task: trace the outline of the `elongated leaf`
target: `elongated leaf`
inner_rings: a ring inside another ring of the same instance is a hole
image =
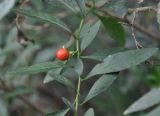
[[[65,116],[65,115],[69,110],[70,109],[65,109],[63,110],[54,112],[45,114],[45,116]]]
[[[91,71],[87,77],[88,78],[98,74],[102,74],[114,72],[120,71],[131,67],[134,66],[135,66],[143,62],[149,58],[153,55],[158,51],[158,48],[145,48],[145,49],[129,50],[124,52],[116,53],[117,54],[110,55],[106,58],[105,58],[103,63],[97,64]]]
[[[37,19],[44,22],[52,24],[55,24],[59,26],[69,32],[71,32],[69,28],[67,27],[65,23],[63,23],[60,19],[55,16],[45,13],[41,12],[37,12],[28,10],[20,9],[14,9],[14,11],[23,15],[29,16]]]
[[[149,114],[143,115],[146,116],[158,116],[160,113],[160,106],[157,107],[148,113]]]
[[[0,17],[0,21],[4,16],[8,15],[7,14],[11,9],[14,5],[16,1],[17,0],[2,0],[4,1],[0,1],[0,12],[1,10]]]
[[[80,37],[81,39],[88,35],[89,31],[90,33],[90,28],[91,28],[90,24],[85,24],[82,28],[80,33]]]
[[[74,68],[78,75],[81,75],[83,72],[83,63],[81,59],[77,59],[76,63],[74,67]]]
[[[97,34],[100,26],[100,21],[97,21],[94,25],[89,28],[88,24],[87,26],[86,24],[84,28],[83,27],[81,32],[80,35],[82,37],[81,40],[81,51],[84,51],[93,40]]]
[[[75,0],[59,0],[59,2],[61,2],[63,4],[73,12],[76,14],[77,14],[77,9],[76,11],[77,3],[76,4]]]
[[[5,102],[6,101],[0,98],[0,116],[9,116],[9,115],[7,107],[7,103]]]
[[[94,116],[94,112],[93,108],[91,108],[87,110],[84,116]]]
[[[72,103],[67,99],[63,97],[62,98],[63,102],[67,105],[67,107],[71,109],[73,111],[74,111],[74,107]]]
[[[121,48],[116,48],[112,49],[107,49],[101,50],[97,52],[96,52],[93,54],[89,56],[80,56],[83,58],[87,59],[91,59],[99,61],[103,61],[107,56],[115,53],[124,51],[127,49]]]
[[[53,70],[48,71],[48,73],[46,75],[43,81],[44,84],[51,82],[51,81],[54,81],[54,78],[53,77],[55,77],[55,75],[60,75],[60,74],[63,68],[58,68]],[[52,74],[50,75],[50,74]],[[51,76],[51,75],[53,75]]]
[[[107,89],[113,82],[117,77],[117,75],[104,75],[98,79],[94,84],[90,90],[87,96],[84,100],[82,104],[86,102],[94,97],[107,90]]]
[[[122,25],[115,19],[111,17],[107,17],[101,16],[98,15],[98,17],[102,22],[105,27],[106,30],[109,36],[115,40],[120,44],[118,45],[124,46],[125,42],[125,32]]]
[[[44,80],[44,84],[45,83],[53,81],[56,81],[67,86],[74,87],[74,86],[71,81],[62,75],[58,74],[57,74],[53,71],[49,71],[46,76]]]
[[[66,76],[64,77],[74,78],[78,78],[78,76],[74,69],[72,68],[65,68],[62,73],[62,75]]]
[[[109,2],[104,6],[112,10],[116,11],[126,7],[127,1],[125,0],[117,0],[119,1],[115,0],[113,0]]]
[[[77,2],[77,6],[78,5],[81,12],[84,17],[85,15],[85,0],[74,0]]]
[[[8,95],[7,93],[5,97],[6,99],[13,98],[18,97],[16,96],[27,94],[32,92],[34,91],[30,88],[24,88],[20,87],[22,88],[17,88],[13,91],[8,93]]]
[[[153,106],[159,103],[160,103],[160,96],[159,98],[160,94],[160,88],[156,89],[154,89],[150,91],[146,94],[143,96],[129,107],[130,108],[126,109],[124,113],[125,115],[128,114],[139,111],[144,110]]]
[[[45,63],[41,63],[30,66],[25,67],[18,69],[13,70],[7,73],[12,75],[21,74],[34,74],[42,72],[46,72],[52,69],[56,69],[57,68],[63,67],[63,63],[62,65],[59,61],[59,63],[55,62],[43,62]]]

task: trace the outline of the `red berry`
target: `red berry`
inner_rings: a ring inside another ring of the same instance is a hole
[[[69,57],[69,51],[65,48],[60,48],[56,53],[57,60],[58,59],[62,61],[67,60]]]

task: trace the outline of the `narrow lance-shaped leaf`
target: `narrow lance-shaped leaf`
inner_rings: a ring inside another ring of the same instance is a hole
[[[37,12],[29,10],[19,9],[14,9],[14,11],[23,15],[29,16],[37,19],[44,22],[52,24],[55,24],[66,30],[66,31],[71,32],[70,30],[63,21],[62,21],[57,17],[56,16],[41,12]]]
[[[12,75],[21,74],[34,74],[42,72],[46,72],[52,69],[54,69],[59,68],[64,66],[62,63],[58,62],[43,62],[45,63],[41,63],[30,66],[19,68],[21,69],[16,69],[9,72],[7,73]]]
[[[159,98],[160,94],[160,88],[156,89],[154,89],[150,91],[146,94],[143,96],[129,107],[130,108],[126,109],[124,113],[125,115],[128,114],[139,111],[144,110],[153,106],[160,103],[160,96]]]
[[[83,51],[87,48],[85,47],[89,47],[88,46],[94,39],[98,32],[100,25],[100,21],[98,21],[92,26],[90,28],[88,24],[84,25],[84,28],[83,26],[82,30],[80,34],[81,40],[81,45],[80,48],[81,46],[81,51]]]
[[[66,6],[68,8],[73,12],[76,14],[77,14],[77,9],[74,7],[77,7],[77,2],[76,4],[75,0],[59,0],[59,2]]]
[[[76,63],[75,64],[74,68],[78,75],[81,75],[83,72],[83,63],[81,59],[77,59]]]
[[[94,84],[90,90],[88,94],[84,100],[82,104],[83,104],[94,97],[98,95],[106,90],[107,90],[107,89],[113,82],[117,77],[117,75],[104,75],[98,79]]]
[[[60,75],[61,72],[63,68],[59,68],[52,70],[48,71],[48,72],[45,77],[43,81],[44,84],[48,83],[55,80],[56,79],[54,79],[56,75]]]
[[[8,15],[7,14],[11,9],[14,5],[16,1],[17,0],[2,0],[4,1],[0,1],[0,12],[1,10],[0,17],[0,21],[4,16]]]
[[[45,83],[53,81],[56,81],[62,84],[67,86],[74,87],[74,86],[71,81],[62,75],[58,74],[55,73],[54,70],[52,70],[48,72],[44,80],[44,84]]]
[[[112,9],[116,11],[125,7],[127,3],[127,1],[125,0],[113,0],[111,1],[106,4],[105,3],[105,7],[106,7],[110,9]]]
[[[85,113],[84,116],[94,116],[94,112],[93,108],[88,109]]]
[[[73,112],[74,110],[74,105],[67,99],[63,97],[62,98],[63,102],[67,105],[67,107],[71,109]]]
[[[110,17],[106,17],[97,15],[98,17],[102,22],[109,36],[118,42],[120,46],[124,46],[125,42],[125,32],[122,25],[114,18]]]
[[[8,110],[7,106],[8,106],[6,102],[6,101],[1,98],[0,99],[0,116],[9,116]]]
[[[112,48],[114,49],[110,48],[112,49],[107,49],[99,50],[91,55],[87,56],[81,56],[82,58],[95,60],[99,61],[103,61],[107,56],[118,52],[122,52],[127,50],[128,49],[120,48]]]
[[[21,95],[27,94],[32,92],[34,91],[30,88],[26,88],[22,87],[24,88],[20,87],[18,88],[14,88],[16,89],[12,91],[5,95],[6,100],[7,99],[14,98]]]
[[[107,73],[116,72],[129,68],[133,66],[135,66],[143,62],[155,54],[158,50],[158,48],[143,48],[145,49],[130,50],[123,52],[116,53],[112,55],[110,55],[106,58],[104,59],[103,63],[97,64],[91,71],[87,77],[88,78],[89,78],[95,75],[99,74],[103,74]]]
[[[85,0],[74,0],[77,2],[77,6],[78,5],[81,12],[84,17],[85,15]]]

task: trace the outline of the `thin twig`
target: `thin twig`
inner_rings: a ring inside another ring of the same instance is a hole
[[[155,7],[151,6],[146,6],[148,7],[143,7],[133,8],[129,8],[125,14],[124,14],[123,18],[126,19],[128,15],[133,14],[135,11],[137,13],[147,11],[152,11],[157,12],[157,9]]]
[[[110,16],[120,21],[121,22],[126,23],[124,24],[128,24],[128,26],[132,26],[139,31],[150,38],[156,41],[160,42],[160,35],[156,35],[156,34],[152,32],[147,30],[138,24],[134,22],[132,25],[132,23],[129,19],[122,17],[119,16],[113,12],[112,11],[99,9],[99,11],[103,13],[105,15]],[[90,8],[93,7],[91,5],[87,3],[86,6]],[[98,8],[97,6],[96,8]]]
[[[134,26],[133,25],[136,18],[136,13],[138,12],[134,11],[136,12],[133,12],[132,24],[131,28],[132,32],[132,36],[135,42],[136,47],[139,48],[143,48],[143,46],[137,41],[134,30]]]
[[[153,11],[157,12],[157,9],[155,7],[151,6],[146,6],[148,7],[144,7],[134,8],[129,8],[127,12],[129,13],[136,12],[134,11],[139,12],[149,11]]]
[[[133,14],[133,17],[131,22],[132,26],[131,25],[132,35],[134,40],[137,48],[142,48],[143,47],[137,40],[135,35],[134,28],[133,24],[134,24],[136,18],[136,14],[140,12],[149,11],[147,10],[152,11],[150,10],[157,12],[157,9],[155,7],[151,6],[147,7],[142,7],[136,8],[132,9],[134,8],[131,9],[130,7],[124,17],[125,18],[127,18],[128,13],[129,14]]]

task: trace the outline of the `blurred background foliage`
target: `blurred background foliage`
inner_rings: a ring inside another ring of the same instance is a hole
[[[25,47],[18,42],[17,29],[14,22],[16,15],[12,10],[0,21],[0,71],[1,85],[3,85],[3,81],[5,81],[6,86],[10,86],[13,90],[9,92],[5,91],[1,87],[0,94],[0,116],[39,116],[40,114],[20,100],[18,96],[22,94],[26,96],[32,103],[37,105],[41,109],[42,109],[46,112],[55,111],[59,109],[65,108],[65,104],[63,102],[61,98],[63,96],[69,100],[73,100],[74,94],[70,87],[63,86],[60,83],[54,82],[43,84],[43,78],[47,74],[43,73],[32,75],[19,75],[10,77],[6,73],[10,70],[15,69],[22,66],[30,65],[46,61],[55,61],[55,51],[59,48],[63,46],[70,38],[67,32],[57,26],[44,23],[37,20],[29,17],[25,17],[25,21],[22,26],[21,30],[28,39],[34,41],[34,43],[31,41],[27,41],[27,45]],[[159,56],[157,56],[156,62],[153,66],[147,65],[141,65],[133,68],[129,70],[122,71],[119,76],[115,83],[109,88],[109,90],[88,102],[79,110],[82,116],[89,106],[93,107],[96,113],[95,116],[122,116],[125,109],[132,103],[152,88],[160,87],[160,77]],[[71,30],[75,30],[78,27],[80,19],[76,15],[57,0],[30,0],[24,8],[29,9],[36,11],[41,11],[46,13],[53,14],[59,17],[68,25]],[[137,4],[137,0],[111,0],[103,6],[104,9],[108,9],[113,11],[121,16],[126,12],[128,8],[133,8],[141,6],[156,6],[159,0],[146,0],[141,4]],[[87,48],[83,54],[87,55],[99,50],[118,47],[120,46],[108,36],[103,26],[101,25],[100,31],[91,45]],[[136,21],[141,25],[152,32],[159,34],[159,24],[157,23],[156,14],[150,11],[141,13],[136,17]],[[145,35],[137,31],[136,32],[136,37],[139,42],[145,47],[159,47],[160,43],[149,38]],[[135,48],[135,44],[131,34],[131,28],[125,26],[126,39],[125,48]],[[84,73],[88,73],[91,68],[96,62],[91,60],[84,61],[85,66]],[[87,84],[82,85],[82,93],[87,93],[87,90],[90,88],[94,81],[86,81]],[[145,112],[135,113],[128,116],[146,116],[150,109]],[[97,19],[94,15],[89,15],[86,22],[93,22]],[[72,71],[67,71],[69,77],[75,78]],[[17,0],[15,4],[14,8],[18,7],[20,0]],[[103,2],[103,0],[94,0],[98,3]],[[71,51],[74,47],[74,46],[70,48]],[[75,6],[73,3],[73,9]],[[90,2],[90,0],[85,1]]]

